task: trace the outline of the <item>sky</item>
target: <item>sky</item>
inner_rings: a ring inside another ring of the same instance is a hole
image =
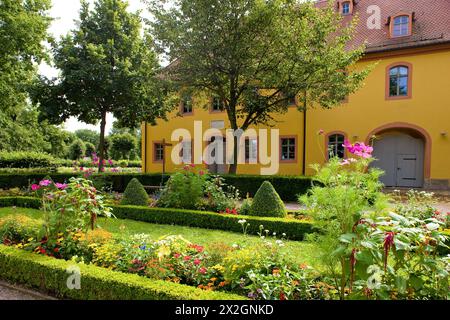
[[[74,28],[75,24],[74,20],[79,18],[80,0],[52,0],[52,8],[49,14],[55,19],[50,28],[50,33],[57,39],[59,39],[61,35],[67,34],[70,30]],[[70,118],[65,124],[65,129],[73,132],[79,129],[89,129],[99,131],[99,125],[97,126],[88,125],[78,121],[74,118]],[[58,71],[52,67],[46,64],[42,64],[39,68],[40,73],[50,78],[57,76]],[[128,0],[129,4],[129,10],[133,12],[146,9],[140,0]],[[108,115],[106,132],[109,132],[112,126],[114,119],[112,115]],[[88,1],[93,2],[93,0]]]

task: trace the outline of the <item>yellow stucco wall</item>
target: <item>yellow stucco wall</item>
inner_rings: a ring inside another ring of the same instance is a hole
[[[325,136],[318,136],[317,132],[321,129],[328,133],[334,131],[343,131],[351,141],[365,141],[370,133],[377,128],[394,123],[405,123],[422,128],[431,138],[430,173],[426,179],[439,180],[450,180],[450,48],[419,49],[368,57],[358,63],[358,68],[378,63],[366,80],[363,88],[349,97],[348,102],[331,110],[315,109],[308,111],[306,157],[307,165],[324,162]],[[178,117],[172,114],[168,123],[159,119],[157,127],[147,126],[147,156],[145,162],[147,172],[162,172],[162,164],[153,162],[153,141],[160,141],[164,138],[169,141],[173,130],[179,128],[186,128],[193,134],[193,120],[203,120],[204,130],[209,128],[211,120],[225,120],[225,126],[228,126],[226,113],[211,113],[207,110],[196,108],[192,116]],[[302,171],[303,114],[295,108],[289,108],[288,113],[276,116],[278,123],[274,126],[280,130],[280,135],[297,135],[297,163],[280,164],[279,174],[288,175],[300,175]],[[412,95],[411,99],[393,100],[385,100],[386,67],[396,62],[406,62],[412,64]],[[259,174],[259,165],[239,165],[237,173],[250,174]],[[177,168],[168,160],[167,171],[172,172]],[[307,174],[312,174],[311,170],[307,168]],[[168,150],[167,159],[171,158]]]

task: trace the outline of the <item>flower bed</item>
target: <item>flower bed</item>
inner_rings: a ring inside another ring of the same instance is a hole
[[[67,269],[75,263],[59,260],[13,248],[0,245],[0,270],[1,278],[46,291],[62,298],[90,300],[96,299],[101,300],[242,300],[246,297],[227,293],[202,290],[194,287],[164,281],[147,279],[137,275],[118,272],[91,265],[77,264],[81,272],[81,290],[70,290],[66,285],[68,276]]]

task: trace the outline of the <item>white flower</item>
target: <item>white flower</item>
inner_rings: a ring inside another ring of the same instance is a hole
[[[285,237],[286,235],[286,233],[283,233],[282,236]]]
[[[275,233],[274,231],[273,236],[276,236],[276,232]]]
[[[282,240],[276,240],[276,244],[281,247],[285,245],[284,244]]]
[[[240,224],[245,224],[247,221],[244,219],[240,220],[237,222]]]
[[[233,244],[232,247],[234,248],[238,248],[239,247],[238,244]]]

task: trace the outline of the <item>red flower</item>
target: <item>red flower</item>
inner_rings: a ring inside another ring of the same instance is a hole
[[[199,273],[204,274],[206,274],[207,270],[206,268],[202,267],[199,269]]]
[[[181,255],[179,253],[175,253],[174,256],[177,260]]]
[[[286,296],[285,296],[284,292],[280,292],[280,296],[279,299],[282,300],[287,300]]]
[[[388,259],[388,255],[391,248],[392,247],[394,246],[394,236],[395,236],[394,232],[387,232],[385,236],[384,243],[384,265],[385,271],[386,271]]]
[[[191,256],[185,256],[184,259],[184,261],[189,261],[191,258]]]
[[[58,248],[54,248],[53,252],[54,251],[56,253],[58,253],[60,249]]]
[[[199,265],[201,262],[201,260],[197,259],[194,260],[194,265]]]

